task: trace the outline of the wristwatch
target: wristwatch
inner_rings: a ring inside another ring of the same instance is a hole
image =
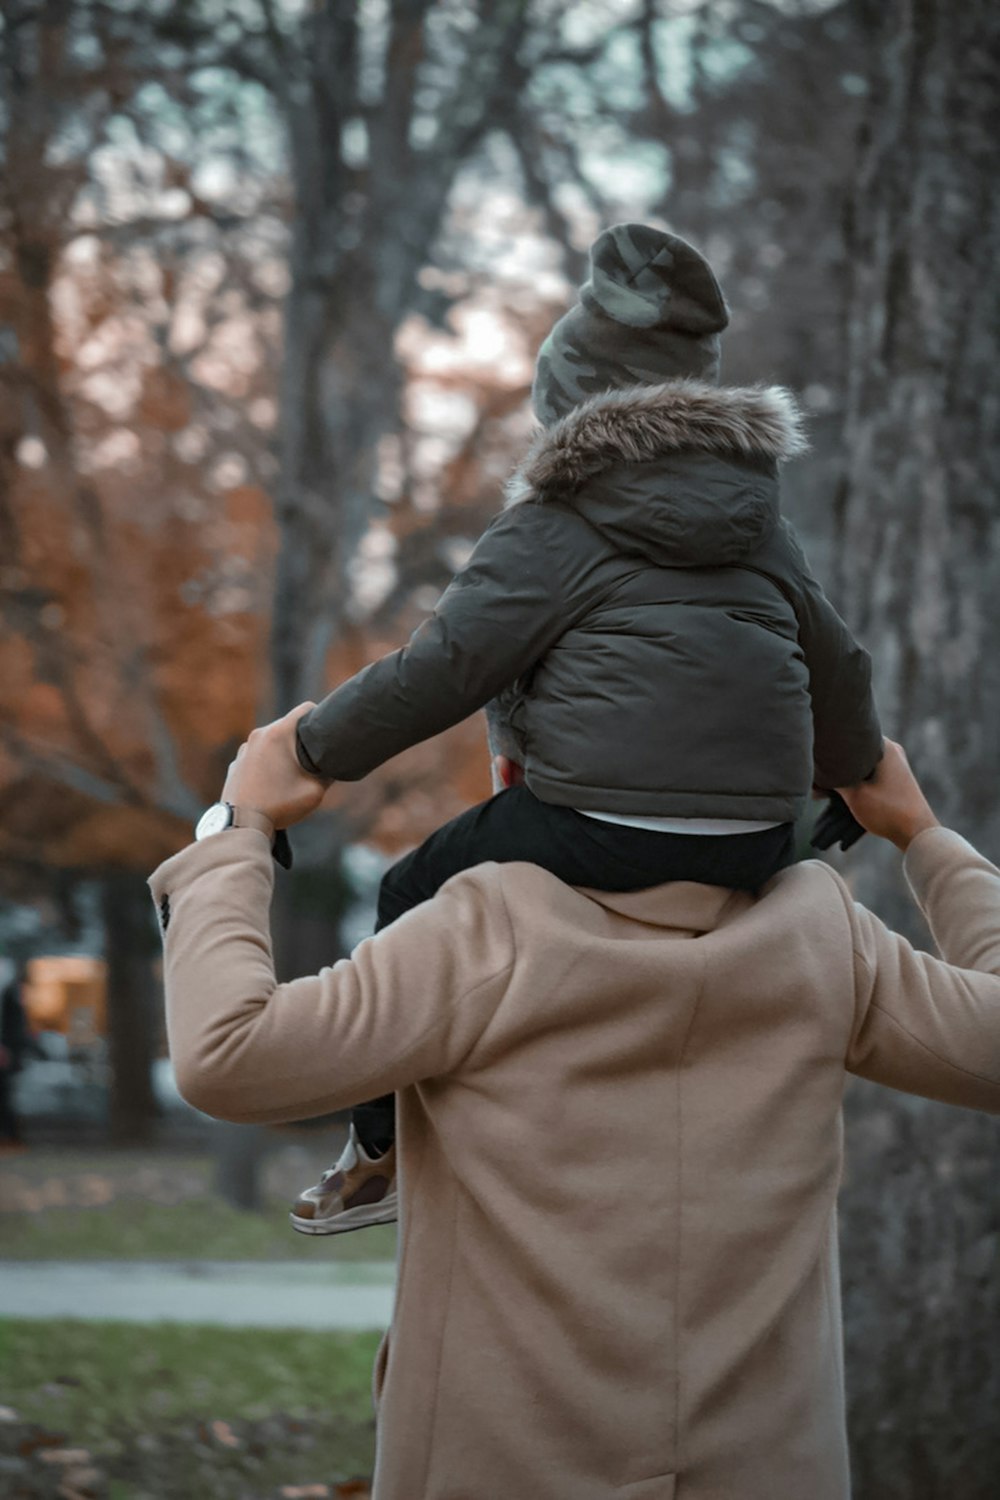
[[[292,860],[290,844],[285,830],[276,830],[272,821],[264,814],[256,810],[238,807],[224,800],[211,805],[202,815],[195,828],[195,840],[199,841],[231,828],[253,827],[266,834],[271,842],[272,854],[276,861],[286,869],[291,867]]]

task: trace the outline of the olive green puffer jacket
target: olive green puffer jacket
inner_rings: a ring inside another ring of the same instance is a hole
[[[790,526],[779,515],[778,464],[803,448],[799,415],[790,395],[778,388],[720,388],[686,380],[597,396],[541,435],[513,480],[506,508],[492,523],[430,617],[402,649],[374,663],[340,686],[299,722],[298,754],[305,769],[332,780],[357,780],[400,751],[449,727],[498,697],[522,748],[527,785],[542,800],[586,810],[662,816],[790,821],[801,813],[811,788],[853,784],[868,775],[881,756],[882,738],[870,686],[870,662],[814,581]]]

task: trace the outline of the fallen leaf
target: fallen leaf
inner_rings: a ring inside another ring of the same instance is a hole
[[[65,1465],[88,1465],[92,1459],[89,1451],[84,1449],[68,1449],[51,1447],[42,1450],[37,1454],[41,1461],[52,1464]]]
[[[102,1483],[102,1474],[95,1468],[70,1469],[56,1492],[61,1500],[94,1500],[100,1490]]]
[[[236,1448],[241,1446],[241,1440],[233,1431],[229,1424],[223,1421],[217,1420],[210,1424],[211,1433],[219,1443],[228,1448]]]
[[[334,1493],[338,1500],[370,1500],[370,1487],[368,1482],[359,1480],[351,1480],[337,1485]]]
[[[112,1202],[115,1196],[114,1184],[106,1177],[94,1173],[81,1175],[76,1181],[76,1191],[82,1207],[95,1207],[104,1206]]]
[[[36,1431],[20,1442],[18,1451],[21,1456],[28,1457],[42,1449],[53,1448],[58,1448],[66,1441],[66,1434],[41,1431]]]

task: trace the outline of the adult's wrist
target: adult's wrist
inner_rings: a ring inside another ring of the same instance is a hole
[[[914,840],[922,833],[930,829],[942,826],[937,818],[929,812],[916,817],[908,821],[904,827],[899,830],[892,840],[901,853],[905,854]]]

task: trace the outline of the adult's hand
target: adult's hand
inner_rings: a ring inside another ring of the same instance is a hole
[[[241,745],[229,769],[221,799],[239,807],[261,812],[271,820],[277,829],[285,829],[303,820],[318,809],[329,785],[304,771],[289,750],[289,743],[293,744],[296,721],[316,705],[308,701],[298,706],[280,719],[252,731],[247,741]]]
[[[903,852],[920,832],[939,825],[917,782],[901,745],[886,739],[884,754],[872,779],[856,786],[837,789],[856,820],[870,833],[891,841]]]

